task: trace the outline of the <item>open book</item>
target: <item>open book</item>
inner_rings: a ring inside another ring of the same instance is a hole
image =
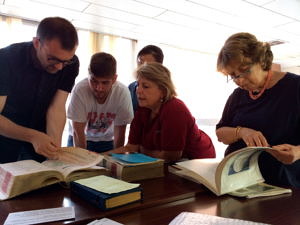
[[[291,192],[291,190],[270,185],[263,183],[264,181],[259,169],[258,162],[258,156],[266,148],[262,147],[247,147],[234,152],[228,155],[223,159],[196,159],[180,162],[175,165],[175,170],[170,171],[176,174],[182,176],[204,185],[217,195],[230,194],[235,196],[252,198],[253,197],[274,195]]]
[[[68,182],[79,179],[99,175],[108,174],[107,169],[102,167],[96,166],[103,158],[103,156],[97,153],[80,148],[70,147],[61,148],[58,160],[47,160],[41,163],[31,160],[24,160],[10,163],[0,164],[0,200],[11,198],[26,192],[59,182]]]

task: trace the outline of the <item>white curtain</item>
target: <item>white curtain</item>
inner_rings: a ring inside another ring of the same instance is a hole
[[[85,78],[87,75],[89,62],[91,57],[94,53],[101,52],[105,52],[111,54],[116,58],[117,62],[117,66],[118,80],[127,85],[131,82],[134,78],[132,74],[136,66],[135,57],[136,41],[124,38],[106,34],[102,34],[83,30],[78,30],[79,38],[79,46],[76,54],[80,57],[80,74],[76,81],[78,81]]]
[[[30,24],[26,21],[21,20],[21,19],[3,16],[0,16],[0,31],[1,35],[0,42],[0,48],[7,46],[13,43],[28,41],[30,41],[33,39],[31,38],[35,36],[35,31],[36,27],[35,23]]]
[[[75,83],[87,77],[88,73],[88,66],[92,55],[97,52],[104,52],[112,54],[117,59],[117,66],[118,80],[127,86],[130,82],[134,81],[133,72],[136,66],[135,60],[136,54],[136,41],[120,37],[112,36],[114,35],[101,34],[78,29],[79,45],[76,54],[79,58],[80,62],[80,71]],[[0,49],[14,43],[27,41],[31,41],[36,34],[37,24],[36,22],[19,19],[5,16],[0,16],[0,32],[1,36],[0,41]],[[68,131],[68,126],[65,126],[65,130],[63,136],[62,145],[65,146],[67,142]],[[69,101],[68,99],[66,106],[67,108]]]

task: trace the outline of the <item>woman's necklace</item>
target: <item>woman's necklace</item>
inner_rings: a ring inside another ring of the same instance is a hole
[[[253,91],[249,91],[249,95],[251,99],[255,100],[257,99],[263,94],[267,87],[270,82],[272,76],[272,72],[270,69],[268,72],[266,81],[261,91],[260,90],[258,94],[253,94]]]

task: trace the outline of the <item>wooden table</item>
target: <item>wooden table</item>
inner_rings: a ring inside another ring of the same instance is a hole
[[[93,220],[106,217],[127,225],[162,225],[167,224],[180,213],[184,211],[203,213],[230,218],[234,218],[266,223],[270,223],[276,225],[296,225],[300,224],[300,189],[293,189],[293,193],[289,194],[251,199],[245,199],[226,196],[217,197],[201,185],[190,181],[172,174],[167,173],[165,177],[161,178],[147,180],[139,182],[143,188],[144,198],[143,202],[135,203],[105,212],[95,207],[59,185],[54,185],[37,190],[17,197],[13,199],[0,202],[0,224],[3,224],[8,214],[12,212],[49,208],[73,206],[75,210],[75,219],[50,223],[46,224],[85,224]]]
[[[201,185],[195,183],[179,177],[175,175],[167,173],[165,177],[161,178],[151,179],[138,182],[136,183],[141,183],[141,187],[143,188],[143,202],[135,203],[105,212],[83,200],[75,194],[57,184],[27,193],[12,199],[0,202],[0,224],[3,224],[7,216],[10,212],[14,212],[39,209],[74,206],[76,219],[62,222],[48,223],[46,224],[64,224],[68,223],[77,224],[85,224],[88,222],[98,218],[111,216],[120,215],[126,212],[139,210],[165,204],[171,202],[194,197],[198,193],[204,191]]]
[[[140,224],[145,225],[154,225],[152,224],[166,225],[170,223],[172,219],[182,212],[186,211],[189,212],[194,212],[230,218],[240,219],[254,221],[254,222],[269,223],[275,225],[300,225],[300,189],[293,189],[293,193],[275,196],[250,199],[245,199],[227,196],[218,197],[208,191],[199,193],[194,197],[176,201],[150,208],[144,209],[138,211],[125,213],[117,216],[109,216],[108,218],[127,225],[136,225]]]

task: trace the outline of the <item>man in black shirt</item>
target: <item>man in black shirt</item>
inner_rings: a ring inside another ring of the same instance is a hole
[[[16,43],[0,50],[0,150],[0,163],[12,162],[23,159],[33,159],[41,161],[47,158],[56,158],[58,149],[61,145],[62,134],[66,119],[65,105],[67,97],[73,86],[79,71],[79,61],[75,54],[78,44],[78,38],[76,28],[68,21],[59,17],[50,17],[42,20],[38,26],[37,33],[32,42]]]

